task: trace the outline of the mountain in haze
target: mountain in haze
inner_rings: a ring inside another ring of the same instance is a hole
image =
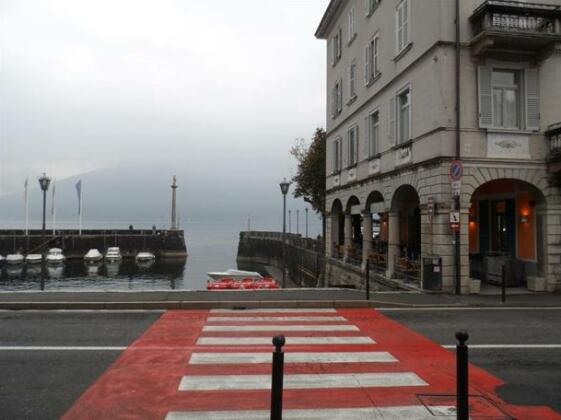
[[[134,167],[100,170],[61,180],[56,182],[56,220],[77,220],[78,199],[75,184],[82,179],[84,226],[89,222],[123,222],[127,227],[129,223],[155,224],[159,227],[170,224],[172,176],[176,174],[179,187],[177,191],[177,206],[182,222],[199,221],[220,223],[235,222],[245,225],[248,215],[263,227],[275,229],[280,226],[282,215],[282,198],[277,179],[269,174],[265,165],[257,162],[250,165],[232,165],[231,169],[201,165],[197,168],[184,167],[179,169],[163,166]],[[0,196],[0,220],[24,221],[23,183],[20,194]],[[29,200],[29,220],[41,220],[42,196],[37,181],[30,177]],[[304,204],[301,200],[294,201],[289,194],[286,208],[299,209],[303,212]],[[47,218],[50,219],[52,184],[47,196]]]

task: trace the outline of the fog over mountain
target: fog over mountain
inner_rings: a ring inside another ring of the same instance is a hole
[[[249,162],[232,168],[228,175],[215,175],[216,169],[209,165],[196,168],[185,167],[175,170],[163,165],[121,168],[90,172],[76,177],[67,178],[56,182],[55,202],[57,220],[68,222],[77,221],[78,198],[75,185],[81,178],[83,197],[83,222],[85,227],[90,221],[102,226],[104,221],[121,222],[125,228],[129,223],[145,226],[155,224],[159,227],[170,225],[171,185],[173,175],[177,175],[177,207],[183,224],[191,222],[233,223],[238,222],[245,227],[249,213],[255,228],[280,230],[282,221],[282,197],[278,183],[267,174],[267,162]],[[21,221],[23,227],[24,213],[24,187],[22,182],[21,193],[8,195],[0,197],[0,220]],[[29,178],[29,218],[37,223],[41,220],[42,196],[36,178]],[[294,200],[290,194],[287,198],[287,209],[301,209],[300,223],[303,223],[305,203],[301,200]],[[51,220],[52,184],[47,196],[47,219]],[[317,223],[314,217],[310,217],[310,223]]]

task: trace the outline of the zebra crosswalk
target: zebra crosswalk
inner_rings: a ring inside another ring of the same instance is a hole
[[[281,333],[286,336],[284,374],[283,419],[314,420],[356,419],[367,420],[408,419],[415,420],[455,418],[455,355],[450,351],[410,330],[373,309],[317,308],[260,308],[249,310],[183,310],[165,312],[143,335],[124,351],[116,361],[76,402],[62,418],[66,420],[89,418],[132,418],[178,420],[248,420],[269,418],[273,336]],[[549,408],[517,406],[503,402],[495,391],[502,381],[473,365],[470,369],[470,418],[561,418]]]

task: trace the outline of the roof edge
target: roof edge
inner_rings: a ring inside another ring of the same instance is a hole
[[[315,37],[319,39],[327,39],[327,32],[331,24],[334,19],[338,14],[345,0],[331,0],[325,12],[315,33]]]

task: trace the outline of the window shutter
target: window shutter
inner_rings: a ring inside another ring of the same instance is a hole
[[[396,97],[393,97],[390,102],[389,116],[388,137],[389,140],[391,145],[395,145],[396,143],[396,102]]]
[[[338,102],[338,106],[337,111],[340,112],[342,111],[343,97],[343,83],[342,78],[339,82]]]
[[[355,131],[355,163],[358,163],[359,161],[360,154],[359,151],[360,144],[359,137],[359,127],[357,124],[354,129]]]
[[[365,49],[364,66],[364,75],[365,85],[368,85],[370,80],[369,81],[370,67],[369,53],[370,47],[370,43],[368,43]]]
[[[526,100],[526,129],[531,130],[539,131],[539,106],[538,69],[527,69],[525,72]]]
[[[404,0],[403,23],[403,32],[404,30],[403,36],[404,40],[403,41],[403,47],[404,47],[409,44],[410,40],[410,30],[409,26],[411,21],[410,20],[410,7],[409,0]]]
[[[334,42],[334,38],[333,38],[329,40],[328,41],[328,53],[331,59],[331,65],[334,65],[335,61],[334,46],[333,48]]]
[[[478,73],[479,119],[479,128],[489,128],[493,126],[492,103],[492,87],[491,83],[492,77],[492,68],[489,66],[478,66]]]
[[[371,150],[371,146],[372,136],[370,124],[370,116],[366,116],[364,122],[365,120],[364,131],[363,152],[364,155],[369,158],[372,155]]]

